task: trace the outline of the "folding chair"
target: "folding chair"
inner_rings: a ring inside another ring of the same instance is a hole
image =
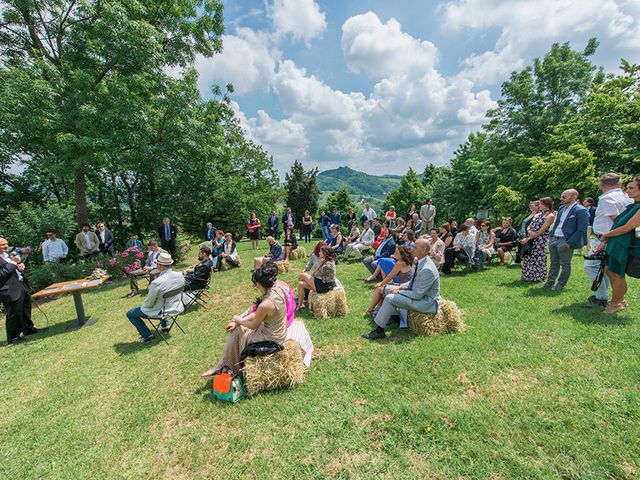
[[[208,291],[210,286],[208,281],[205,287],[201,289],[184,291],[183,299],[187,299],[186,303],[182,300],[185,307],[185,311],[193,305],[194,303],[198,305],[203,308],[206,308],[206,304],[210,297]]]
[[[168,332],[172,329],[175,323],[184,335],[185,332],[177,321],[177,317],[184,312],[184,311],[174,315],[166,314],[166,306],[167,300],[178,295],[182,295],[184,287],[182,286],[169,291],[163,294],[163,306],[161,312],[157,315],[147,317],[147,319],[155,330],[162,338],[168,344],[166,337],[163,334],[160,328],[162,321],[170,321]]]

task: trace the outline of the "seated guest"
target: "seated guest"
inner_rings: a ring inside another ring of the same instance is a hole
[[[414,270],[413,266],[414,264],[413,248],[406,246],[400,246],[396,250],[392,259],[381,259],[379,263],[378,267],[386,276],[376,285],[376,289],[374,293],[369,307],[365,314],[367,316],[372,314],[384,297],[384,287],[387,285],[398,285],[410,282],[413,276]],[[392,265],[389,271],[386,270]]]
[[[371,220],[370,219],[372,229],[376,238],[380,235],[383,227],[378,218],[376,217]]]
[[[451,242],[452,243],[455,236],[451,231],[451,227],[449,223],[443,223],[440,228],[439,235],[440,240],[444,242],[445,249],[451,246]]]
[[[180,292],[170,298],[164,298],[164,294],[171,291],[184,286],[185,280],[182,274],[174,271],[170,268],[173,263],[173,260],[168,252],[162,251],[158,256],[156,263],[156,267],[158,271],[157,277],[150,283],[148,294],[142,306],[134,308],[128,311],[126,315],[129,320],[136,328],[140,336],[137,342],[144,343],[153,340],[155,337],[143,320],[148,317],[158,315],[162,312],[164,305],[164,313],[170,315],[175,315],[184,311],[184,306],[182,302],[182,292]],[[162,331],[168,331],[170,326],[167,320],[161,320]]]
[[[432,228],[430,232],[430,236],[428,240],[429,246],[429,255],[438,269],[440,269],[444,261],[445,243],[439,238],[438,234],[439,232],[437,228]]]
[[[130,284],[131,292],[126,296],[130,298],[138,295],[139,291],[138,281],[140,277],[149,276],[150,281],[153,281],[159,273],[157,266],[157,260],[160,253],[165,251],[160,249],[157,241],[153,240],[148,243],[148,250],[147,257],[143,266],[139,269],[133,271],[128,274],[130,278]]]
[[[389,222],[391,228],[395,228],[396,214],[395,207],[391,205],[385,215],[386,220]]]
[[[408,271],[408,268],[403,268],[407,266],[411,267],[414,262],[407,262],[401,263],[398,269],[395,268],[401,257],[402,253],[406,253],[411,256],[413,252],[413,247],[405,246],[396,247],[394,254],[388,258],[380,258],[377,262],[376,270],[374,271],[372,275],[365,280],[367,283],[379,281],[387,277],[390,273],[394,272],[389,281],[401,273]],[[399,281],[396,279],[392,281]]]
[[[388,222],[385,220],[382,225],[382,227],[380,231],[376,237],[371,247],[375,251],[381,243],[385,240],[389,226]]]
[[[284,238],[284,259],[288,261],[290,253],[297,248],[297,241],[296,236],[294,232],[294,227],[290,226],[286,228]]]
[[[495,233],[494,247],[500,260],[500,265],[504,265],[505,261],[505,252],[511,251],[517,243],[517,232],[512,226],[512,221],[510,217],[505,217],[502,222],[502,226],[497,228],[493,229],[494,235]]]
[[[450,231],[454,238],[459,232],[459,226],[457,221],[455,217],[450,217],[448,221],[448,222],[450,226]]]
[[[199,248],[198,259],[200,263],[191,269],[183,272],[183,274],[185,281],[184,291],[202,290],[207,287],[211,274],[213,263],[210,257],[212,253],[210,247],[203,246]]]
[[[332,224],[330,228],[330,235],[331,241],[327,244],[333,251],[334,249],[335,254],[344,253],[343,241],[343,237],[338,224]]]
[[[143,245],[136,234],[131,234],[130,239],[127,243],[127,248],[135,247],[136,248],[141,251],[142,251]]]
[[[415,213],[413,217],[413,228],[416,238],[420,238],[422,236],[424,227],[424,222],[419,218],[419,214]]]
[[[377,216],[375,210],[367,203],[366,202],[363,212],[363,216],[366,216],[366,220],[367,218],[371,223]],[[373,227],[374,223],[373,225],[372,223],[372,229]],[[374,227],[374,231],[375,233],[375,229]]]
[[[466,219],[465,223],[468,227],[469,231],[469,234],[475,237],[478,231],[478,229],[476,225],[476,220],[470,217]]]
[[[99,240],[99,249],[100,253],[110,255],[108,256],[113,257],[115,253],[113,245],[115,241],[112,231],[106,229],[104,222],[100,222],[97,226],[95,233]]]
[[[365,266],[373,275],[373,273],[377,267],[377,261],[382,258],[387,258],[392,256],[396,248],[396,244],[389,228],[385,228],[383,231],[385,236],[384,239],[375,250],[374,255],[368,257],[363,260]]]
[[[222,264],[223,260],[228,266],[233,267],[240,267],[240,261],[239,256],[237,250],[236,244],[231,233],[225,233],[225,241],[223,245],[223,252],[219,255],[219,259]],[[219,268],[223,267],[220,263]]]
[[[460,227],[460,231],[456,236],[451,247],[445,249],[445,260],[441,271],[446,274],[450,274],[456,259],[467,262],[472,265],[475,252],[476,238],[475,236],[470,234],[468,226],[465,221]]]
[[[221,261],[220,256],[223,252],[223,247],[225,240],[224,235],[224,231],[220,230],[216,230],[214,239],[212,241],[212,246],[211,250],[213,271],[218,271],[221,267]]]
[[[323,246],[320,250],[320,263],[312,275],[303,272],[299,275],[298,290],[298,309],[304,309],[308,296],[310,290],[321,294],[326,293],[335,287],[335,275],[336,271],[335,260],[335,252],[331,247]]]
[[[402,235],[406,229],[406,224],[405,220],[401,217],[396,218],[396,224],[394,228],[392,228],[392,231],[397,242],[401,239]]]
[[[495,234],[492,232],[490,222],[484,220],[480,225],[480,229],[476,235],[476,246],[475,259],[477,263],[482,263],[492,257],[495,253],[494,244],[495,238]]]
[[[415,234],[413,230],[405,230],[401,237],[399,242],[398,243],[399,246],[408,246],[412,248],[414,247],[415,243]]]
[[[418,239],[414,248],[414,254],[417,264],[411,280],[398,286],[387,285],[384,289],[384,300],[374,320],[378,327],[362,337],[371,340],[385,338],[385,330],[394,315],[399,315],[401,310],[411,310],[426,313],[435,313],[439,310],[440,292],[439,272],[435,265],[428,255],[429,247],[426,239]]]
[[[56,238],[56,233],[55,229],[49,229],[47,232],[47,240],[42,245],[42,251],[44,262],[62,262],[66,260],[68,255],[68,247],[64,241],[64,240]]]
[[[82,256],[86,259],[97,255],[100,253],[99,248],[99,240],[95,233],[90,230],[90,226],[87,222],[81,225],[81,231],[75,236],[75,244]]]
[[[352,252],[356,260],[362,259],[362,252],[368,250],[371,246],[375,240],[373,231],[370,227],[370,221],[365,219],[362,234],[358,237],[356,241],[348,244],[345,248],[344,259],[347,260]]]
[[[262,257],[258,257],[254,259],[254,270],[256,270],[263,264],[269,261],[280,261],[284,260],[284,256],[283,249],[279,242],[275,239],[272,236],[267,237],[267,241],[270,246],[270,253]]]
[[[349,235],[343,239],[343,247],[346,248],[346,245],[357,242],[360,235],[360,231],[358,227],[357,221],[354,220],[349,223]]]
[[[313,270],[317,269],[321,262],[320,257],[320,251],[323,246],[326,246],[324,242],[320,240],[316,245],[313,251],[310,256],[309,260],[304,268],[303,272],[309,272]]]

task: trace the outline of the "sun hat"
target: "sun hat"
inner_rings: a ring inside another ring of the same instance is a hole
[[[169,253],[165,252],[161,252],[158,256],[156,260],[156,263],[162,265],[168,266],[173,264],[175,262],[174,261]]]

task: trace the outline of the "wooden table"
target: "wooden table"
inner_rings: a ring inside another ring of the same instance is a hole
[[[98,319],[86,317],[81,295],[83,291],[101,286],[109,277],[107,276],[99,279],[83,279],[57,283],[50,285],[44,289],[34,293],[31,297],[35,299],[43,297],[59,295],[68,293],[72,293],[74,300],[77,316],[78,323],[72,326],[72,328],[79,328],[86,325],[92,325],[96,323]]]

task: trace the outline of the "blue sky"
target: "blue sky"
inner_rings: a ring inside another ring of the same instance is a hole
[[[570,41],[576,50],[584,48],[589,37],[596,36],[602,42],[593,62],[615,72],[620,58],[640,62],[640,0],[524,0],[393,1],[235,0],[225,2],[224,53],[209,59],[197,59],[201,92],[208,97],[211,85],[233,83],[237,91],[232,95],[233,105],[247,134],[271,153],[282,176],[296,158],[306,166],[323,170],[344,165],[374,174],[403,173],[411,166],[421,171],[427,163],[446,164],[459,144],[484,123],[486,109],[494,107],[502,84],[512,70],[524,68],[534,57],[543,55],[553,42]]]

